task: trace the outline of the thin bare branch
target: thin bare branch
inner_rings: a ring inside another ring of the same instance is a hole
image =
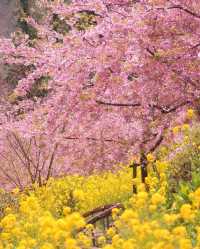
[[[194,12],[180,5],[175,5],[167,8],[170,9],[179,9],[195,17],[196,18],[200,19],[200,14]]]
[[[26,168],[27,167],[26,162],[27,161],[24,161],[22,157],[21,157],[19,153],[14,146],[12,142],[7,135],[7,141],[8,139],[10,149],[14,152],[19,159],[25,167]]]
[[[138,102],[134,103],[115,103],[107,102],[99,100],[96,100],[96,103],[102,105],[112,106],[121,107],[137,107],[142,105]]]
[[[119,140],[109,139],[104,139],[106,138],[102,139],[101,137],[101,139],[90,137],[85,138],[88,140],[102,142],[102,141],[107,142],[111,142],[115,143],[124,144],[124,142]],[[65,137],[64,138],[64,139],[69,140],[79,140],[82,138],[80,137],[67,136]]]
[[[50,178],[52,170],[52,168],[55,156],[56,151],[58,147],[58,143],[56,143],[53,150],[50,161],[48,168],[47,177],[46,176],[46,181]]]
[[[16,185],[14,186],[18,186],[17,182],[15,180],[3,167],[0,167],[0,171],[2,171],[4,175],[9,181],[10,182],[12,182]]]
[[[19,146],[19,149],[20,147],[22,153],[24,157],[27,161],[26,167],[30,176],[32,183],[34,183],[33,172],[32,174],[31,167],[31,162],[33,166],[35,166],[34,163],[29,157],[26,153],[25,149],[24,149],[23,145],[20,140],[16,135],[17,134],[12,133],[12,134]]]

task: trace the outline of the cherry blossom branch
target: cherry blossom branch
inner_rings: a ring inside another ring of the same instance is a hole
[[[179,9],[199,19],[200,19],[200,15],[190,10],[189,10],[186,8],[180,5],[175,5],[167,8],[170,9]]]
[[[138,102],[134,103],[117,103],[105,102],[100,100],[96,100],[96,103],[102,105],[116,106],[119,107],[135,107],[140,106],[142,105]]]
[[[171,106],[173,107],[167,106],[160,106],[155,104],[153,105],[149,105],[149,107],[153,107],[158,109],[162,111],[160,112],[167,114],[165,113],[169,113],[175,111],[179,108],[187,104],[189,104],[192,102],[188,100],[176,105],[177,106]],[[106,102],[98,100],[96,100],[96,104],[97,103],[101,105],[105,105],[121,107],[137,107],[142,105],[138,102],[134,103],[116,103]]]
[[[160,110],[163,114],[165,114],[176,111],[178,108],[183,107],[183,106],[191,103],[192,102],[188,100],[186,101],[185,101],[176,105],[177,106],[171,106],[173,107],[167,106],[161,106],[154,104],[153,107]]]
[[[110,139],[100,139],[89,137],[85,138],[88,140],[94,141],[98,141],[111,142],[122,144],[124,144],[124,143],[118,140]],[[73,137],[67,136],[69,137],[64,137],[64,139],[69,140],[79,140],[82,138],[78,137]]]
[[[163,133],[164,132],[159,132],[161,133],[158,133],[153,145],[151,145],[153,146],[149,148],[148,153],[151,152],[155,151],[155,150],[162,142],[164,138]]]

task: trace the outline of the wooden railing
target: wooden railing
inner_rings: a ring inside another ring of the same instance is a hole
[[[92,238],[94,248],[96,245],[97,247],[97,241],[98,237],[104,234],[107,229],[113,225],[112,212],[113,209],[115,208],[122,209],[123,211],[124,207],[121,203],[112,203],[114,204],[103,205],[105,206],[98,207],[90,211],[83,214],[83,216],[85,219],[87,224],[91,224],[94,226],[94,230],[92,232]],[[98,231],[98,228],[97,223],[100,222],[102,226],[101,232]],[[84,227],[83,230],[85,229]]]

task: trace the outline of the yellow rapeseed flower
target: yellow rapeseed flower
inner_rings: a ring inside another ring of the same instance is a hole
[[[148,153],[147,156],[147,161],[151,163],[152,161],[153,163],[155,159],[152,153]]]
[[[191,108],[187,110],[187,117],[190,119],[194,117],[195,113],[194,109],[191,109]]]
[[[106,238],[103,236],[99,236],[101,237],[98,237],[97,241],[98,245],[101,245],[102,246],[106,244]]]
[[[41,249],[54,249],[54,246],[53,245],[49,243],[47,243],[43,244],[40,248]]]
[[[163,218],[166,224],[170,225],[174,223],[179,217],[179,215],[175,214],[164,214]]]
[[[182,238],[186,236],[187,234],[186,228],[183,226],[179,226],[175,227],[172,231],[172,232],[175,236],[182,237]]]
[[[192,210],[192,208],[190,204],[183,204],[181,207],[180,212],[180,216],[185,220],[190,220],[194,218],[194,214]]]
[[[192,249],[193,248],[190,240],[189,239],[181,238],[179,241],[180,248],[183,249]]]
[[[153,233],[156,239],[160,240],[165,239],[163,240],[168,240],[170,237],[170,232],[166,229],[155,229]]]
[[[4,217],[1,221],[0,226],[5,229],[8,230],[10,229],[15,225],[16,221],[16,216],[13,214],[8,214],[8,215]]]
[[[167,170],[168,166],[168,163],[165,161],[161,161],[157,160],[156,163],[156,167],[159,173],[161,173]]]
[[[154,212],[157,208],[157,205],[149,205],[149,210],[150,212]]]
[[[121,220],[128,221],[131,219],[138,218],[138,213],[132,209],[126,209],[121,216]]]
[[[136,245],[132,242],[129,240],[127,242],[126,240],[123,244],[123,245],[122,249],[135,249],[136,247]]]
[[[67,238],[65,242],[66,244],[66,249],[70,249],[68,248],[73,249],[79,249],[79,246],[78,248],[77,243],[75,239],[69,238],[68,239]]]
[[[183,131],[188,131],[190,127],[190,125],[188,124],[183,124],[181,128]]]
[[[157,205],[162,204],[166,201],[165,200],[164,196],[163,196],[158,193],[156,193],[152,195],[151,201],[153,205]]]
[[[116,231],[114,227],[110,227],[106,232],[106,235],[110,238],[112,238],[116,233]]]
[[[172,130],[174,134],[176,134],[180,132],[180,126],[175,126]]]
[[[71,212],[71,208],[69,207],[64,207],[63,209],[63,213],[65,216],[69,214]]]
[[[84,192],[81,190],[74,190],[73,192],[73,196],[76,200],[81,201],[84,199]]]

